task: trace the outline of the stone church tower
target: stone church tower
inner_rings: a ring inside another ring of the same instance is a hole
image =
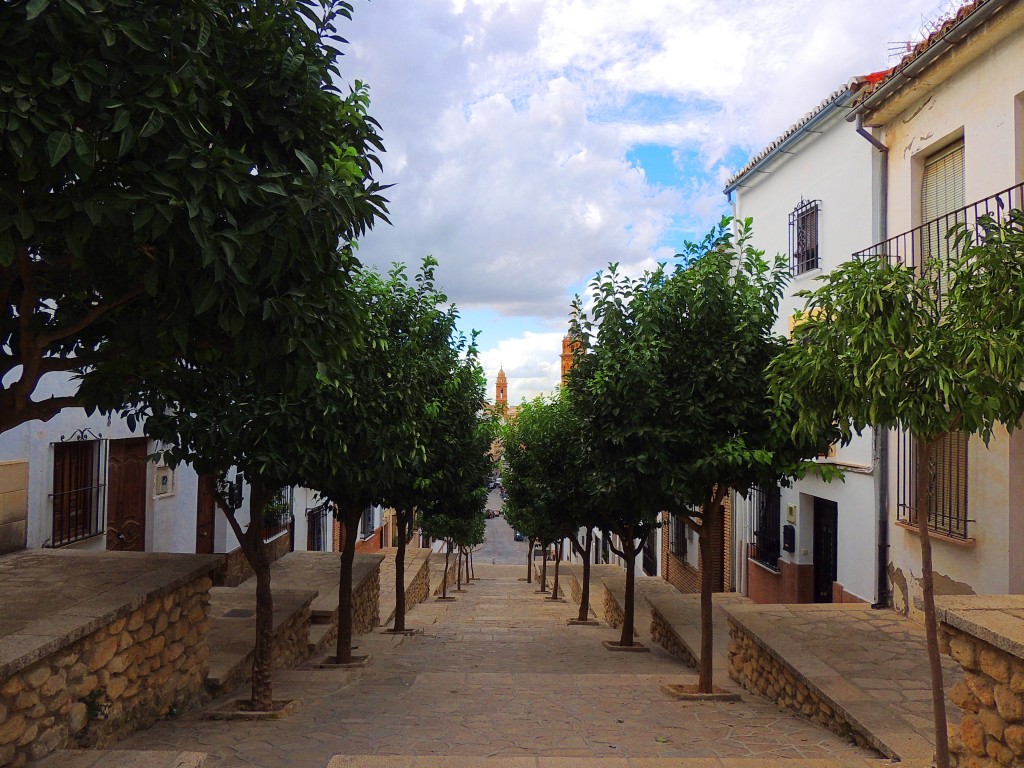
[[[570,335],[565,335],[562,340],[562,351],[560,356],[561,362],[561,385],[563,389],[566,385],[566,378],[572,366],[574,353],[579,348],[579,343]]]
[[[495,405],[501,408],[507,408],[508,402],[508,388],[506,375],[502,366],[499,370],[496,382]]]

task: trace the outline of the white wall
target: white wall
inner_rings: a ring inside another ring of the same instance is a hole
[[[92,437],[109,440],[144,437],[143,430],[139,424],[133,433],[124,420],[116,416],[86,415],[82,408],[66,408],[46,422],[34,420],[0,434],[0,461],[28,460],[29,469],[27,547],[36,548],[48,545],[52,536],[53,445],[71,437],[78,430],[89,429]],[[157,497],[153,492],[156,468],[151,462],[147,469],[146,498],[145,547],[147,551],[195,553],[198,475],[190,466],[182,465],[174,470],[174,494]],[[76,386],[67,375],[50,374],[43,378],[33,399],[74,394]],[[215,551],[226,552],[238,547],[237,540],[218,511],[215,526]],[[68,546],[86,549],[104,549],[107,544],[103,535]],[[248,521],[248,498],[246,493],[238,516],[244,526]],[[151,440],[146,450],[151,453],[157,449]]]
[[[961,69],[888,122],[879,135],[889,147],[889,236],[900,234],[922,223],[919,219],[920,179],[925,158],[961,136],[965,147],[965,200],[969,205],[1024,180],[1024,111],[1021,100],[1024,89],[1024,39],[1017,31]],[[1011,493],[1010,481],[1024,473],[1024,460],[1019,441],[1000,430],[987,448],[976,437],[970,440],[968,456],[968,512],[972,541],[965,544],[938,540],[933,544],[937,591],[997,594],[1024,591],[1024,571],[1019,564],[1024,535],[1020,520],[1022,501]],[[907,585],[896,597],[901,608],[912,607],[914,598],[920,595],[920,548],[917,533],[893,525],[891,560],[899,580]],[[890,492],[890,521],[896,521],[895,490]],[[894,482],[896,477],[894,465],[889,473]]]
[[[753,243],[771,259],[777,252],[789,256],[789,215],[802,200],[819,200],[819,268],[793,277],[780,304],[776,333],[789,335],[789,320],[805,303],[793,294],[816,287],[818,278],[850,258],[853,252],[870,246],[878,239],[873,224],[873,148],[845,119],[849,110],[840,107],[789,148],[790,154],[779,153],[741,181],[742,185],[733,192],[734,215],[739,219],[753,217]],[[796,563],[812,563],[813,546],[812,495],[838,503],[838,580],[846,591],[872,603],[877,599],[876,570],[877,545],[876,494],[871,430],[867,430],[847,446],[838,447],[835,463],[849,467],[844,482],[827,483],[812,477],[781,490],[782,524],[786,524],[787,505],[797,505],[796,552],[781,554],[784,560]],[[736,552],[745,553],[745,538],[751,535],[737,513],[734,529]]]

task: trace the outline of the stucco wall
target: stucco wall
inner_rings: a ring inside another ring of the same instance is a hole
[[[964,66],[962,53],[947,59],[943,66],[953,73],[945,81],[920,94],[878,132],[889,148],[889,235],[895,235],[921,224],[919,196],[924,159],[961,137],[965,148],[965,200],[969,205],[1024,180],[1021,95],[1024,91],[1024,39],[1018,30]],[[933,546],[938,594],[1024,592],[1024,565],[1011,561],[1010,554],[1024,546],[1024,530],[1021,474],[1024,470],[1024,443],[1000,429],[988,447],[972,437],[968,455],[968,514],[973,547],[938,540]],[[893,526],[891,554],[895,607],[913,612],[914,598],[920,595],[920,548],[917,533]],[[998,24],[1020,23],[1021,12],[990,25],[969,46],[998,36]],[[890,493],[890,521],[896,518],[895,491]]]
[[[789,254],[789,215],[801,200],[819,200],[819,268],[793,277],[783,297],[775,329],[778,334],[789,335],[791,316],[804,306],[804,300],[794,296],[797,291],[815,288],[817,278],[849,259],[853,252],[868,247],[879,239],[873,209],[876,161],[871,145],[845,119],[849,110],[841,108],[817,126],[789,150],[794,154],[776,155],[763,171],[750,174],[734,192],[734,211],[737,218],[753,217],[754,244],[771,258],[775,253]],[[782,552],[781,560],[786,566],[809,565],[813,559],[813,496],[838,503],[838,580],[848,593],[873,602],[876,595],[877,495],[871,429],[846,446],[837,447],[835,462],[850,467],[843,482],[826,483],[814,477],[799,481],[781,491],[781,523],[785,526],[788,505],[797,506],[795,553]],[[737,520],[735,553],[744,553],[751,533],[744,520]],[[738,581],[742,581],[756,565],[749,565]]]

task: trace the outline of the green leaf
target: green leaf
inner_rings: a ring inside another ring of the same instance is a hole
[[[53,132],[49,134],[47,141],[47,152],[51,167],[54,167],[70,150],[72,146],[72,138],[67,132]]]
[[[87,134],[77,130],[74,137],[74,146],[76,154],[85,166],[89,168],[93,168],[95,161],[93,139]]]
[[[311,176],[316,176],[318,170],[316,165],[310,157],[299,149],[295,149],[295,154],[297,157],[304,165]]]
[[[27,20],[31,21],[41,14],[46,9],[50,3],[50,0],[30,0],[27,4],[26,8],[27,12]]]
[[[163,128],[163,119],[161,115],[154,111],[142,128],[139,133],[139,138],[145,138],[156,134]]]

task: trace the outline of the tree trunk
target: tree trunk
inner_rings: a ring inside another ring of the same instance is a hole
[[[620,645],[630,648],[634,643],[633,635],[634,631],[635,605],[635,571],[636,549],[631,530],[628,539],[623,538],[622,549],[626,563],[626,576],[623,625],[620,637]]]
[[[532,583],[533,563],[533,552],[535,539],[528,539],[527,562],[527,583]]]
[[[273,684],[272,679],[273,657],[273,598],[271,587],[270,564],[266,556],[266,548],[264,544],[260,549],[259,563],[250,561],[256,577],[256,639],[252,669],[251,708],[256,711],[270,711],[273,707]],[[262,545],[262,536],[258,536],[260,542]]]
[[[711,493],[710,503],[703,509],[700,533],[698,540],[701,562],[700,608],[701,626],[701,649],[699,663],[698,693],[713,693],[713,645],[714,635],[713,622],[714,558],[713,548],[719,526],[723,523],[721,506],[725,492],[717,488]]]
[[[273,598],[270,565],[266,544],[263,540],[263,513],[274,492],[258,482],[250,483],[250,520],[244,532],[237,520],[234,508],[217,492],[214,478],[220,475],[211,473],[202,480],[210,484],[216,504],[220,507],[237,539],[248,564],[252,567],[256,580],[256,633],[253,658],[250,708],[255,711],[270,711],[273,707]]]
[[[396,587],[395,598],[395,613],[393,631],[400,632],[405,630],[406,599],[404,582],[405,578],[405,565],[407,520],[409,516],[409,511],[397,511],[398,543],[395,570]]]
[[[541,585],[539,591],[542,593],[546,593],[547,589],[546,576],[547,578],[547,543],[542,541],[542,567],[540,581]]]
[[[463,548],[460,546],[458,550],[457,563],[457,591],[462,591],[462,568]]]
[[[581,586],[581,596],[580,609],[578,617],[578,621],[587,621],[589,617],[590,588],[591,552],[593,544],[593,530],[588,527],[586,537],[586,546],[583,558],[583,582]]]
[[[352,601],[353,566],[358,526],[363,510],[357,506],[341,507],[341,522],[342,546],[339,585],[338,633],[335,660],[338,664],[351,663],[352,659],[353,616]]]
[[[473,556],[473,551],[471,548],[469,551],[469,580],[476,580],[475,573],[475,559]]]
[[[452,544],[449,540],[447,543],[445,555],[445,566],[442,583],[442,598],[447,600],[447,585],[450,560],[450,556],[452,549]]]
[[[933,711],[936,745],[936,768],[949,768],[950,764],[943,678],[938,641],[938,632],[934,593],[932,554],[928,522],[928,512],[930,505],[933,449],[938,439],[928,441],[922,440],[918,441],[919,459],[917,465],[917,514],[921,548],[922,570],[922,588],[924,605],[927,653],[931,675]]]
[[[564,538],[556,546],[556,558],[554,566],[554,574],[551,600],[558,600],[559,588],[559,567],[562,554],[562,548],[564,545]]]

